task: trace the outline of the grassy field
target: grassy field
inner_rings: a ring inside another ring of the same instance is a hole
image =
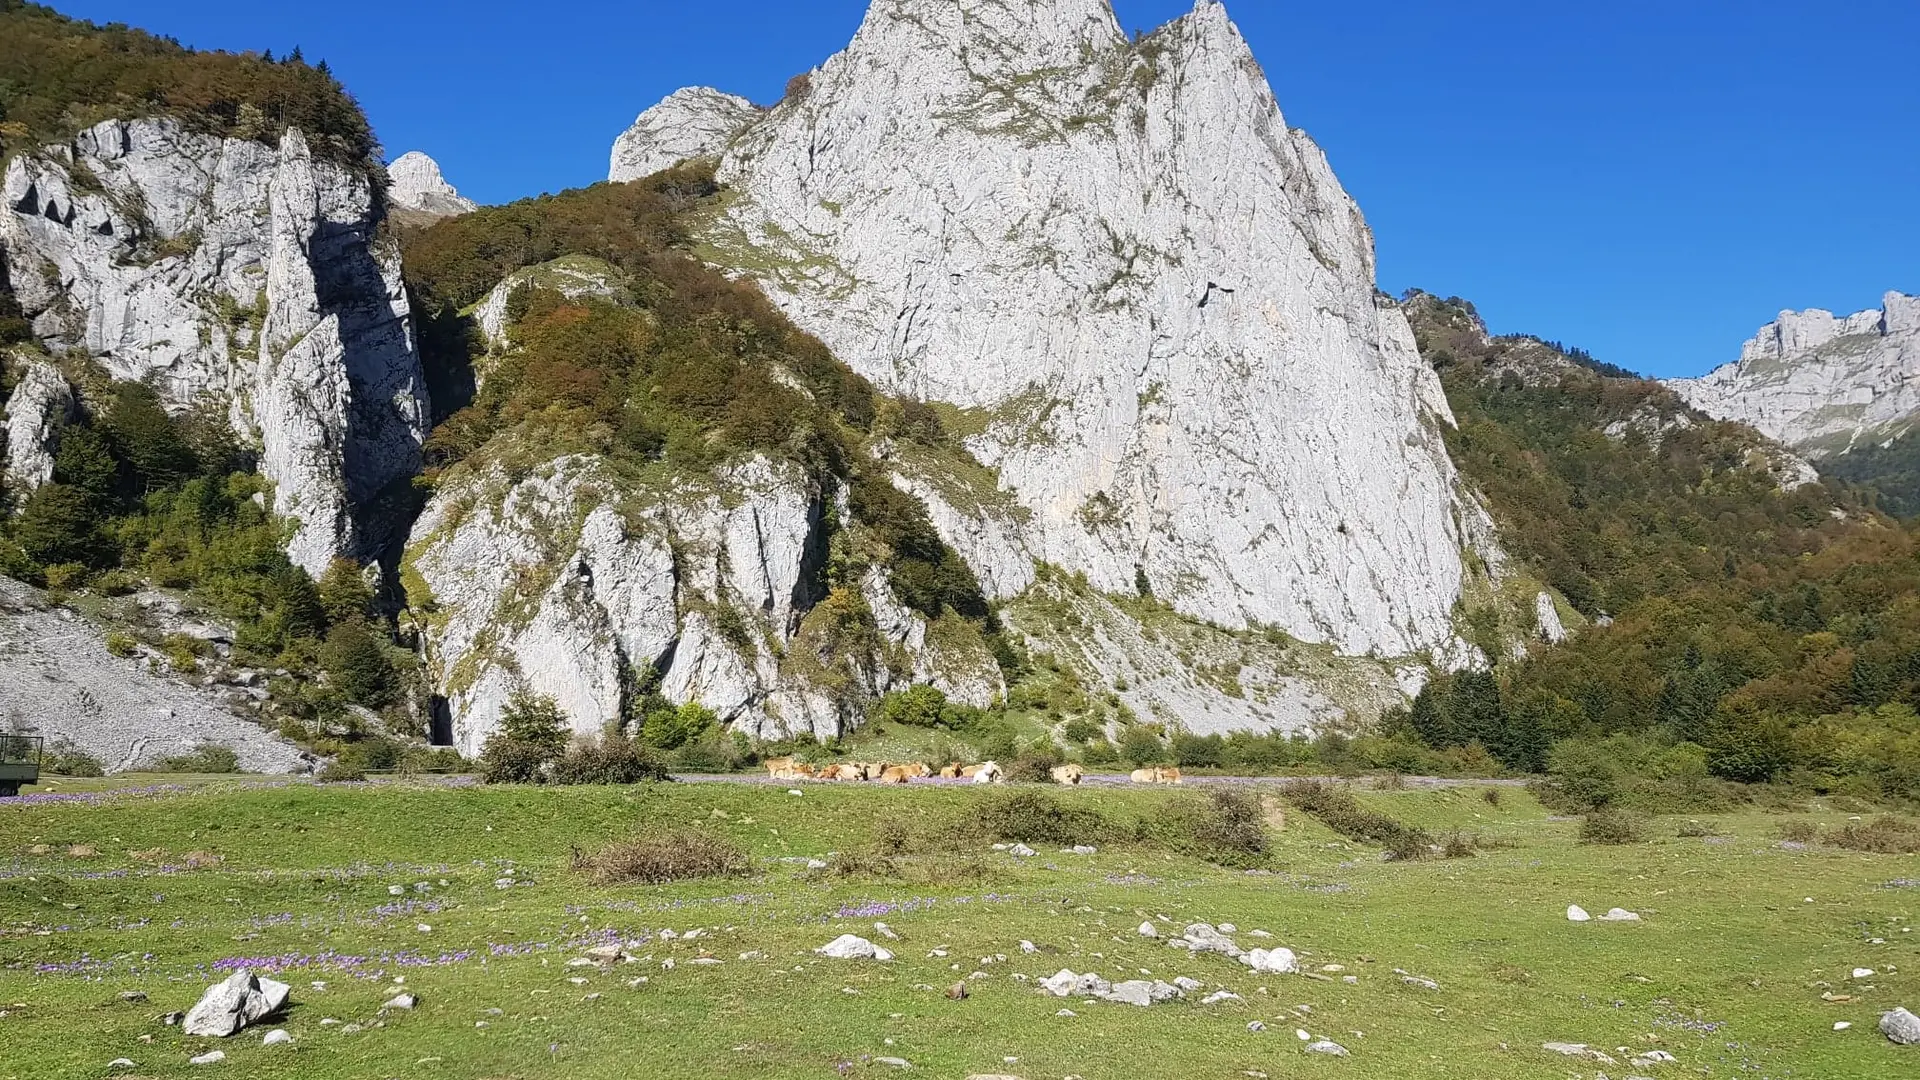
[[[1719,835],[1683,839],[1668,818],[1641,845],[1592,848],[1518,789],[1489,802],[1482,787],[1363,793],[1368,804],[1435,831],[1467,830],[1494,844],[1474,858],[1393,863],[1292,814],[1262,873],[1250,874],[1145,847],[1110,846],[1089,857],[1044,848],[1030,860],[988,850],[905,859],[898,877],[823,874],[795,861],[868,847],[881,820],[939,821],[986,795],[963,787],[894,789],[688,784],[629,789],[492,789],[429,781],[341,786],[174,779],[67,784],[61,801],[0,804],[0,1079],[100,1078],[117,1057],[138,1063],[122,1075],[384,1080],[435,1078],[818,1077],[891,1073],[895,1057],[928,1077],[996,1073],[1036,1078],[1453,1077],[1492,1080],[1585,1077],[1887,1078],[1920,1075],[1920,1049],[1894,1047],[1874,1030],[1882,1010],[1920,1003],[1920,860],[1781,843],[1784,822],[1845,823],[1840,812],[1703,818]],[[733,838],[759,860],[750,878],[654,887],[596,887],[569,867],[569,854],[666,824],[697,824]],[[192,1006],[203,987],[243,963],[293,984],[288,1046],[262,1046],[263,1026],[224,1042],[186,1037],[157,1018]],[[1144,918],[1174,932],[1189,922],[1236,923],[1242,946],[1285,944],[1332,978],[1256,974],[1221,956],[1192,956],[1136,935]],[[1028,982],[1064,968],[1119,978],[1191,976],[1206,989],[1149,1009],[1051,998]],[[811,950],[848,931],[873,938],[876,919],[899,934],[892,963],[820,960]],[[1114,814],[1153,817],[1174,793],[1117,788],[1060,792],[1061,799]],[[568,966],[587,946],[632,940],[644,961],[606,970]],[[1642,924],[1569,924],[1572,904],[1643,912]],[[1618,1066],[1546,1053],[1545,1041],[1587,1043],[1621,1061]],[[1667,1050],[1678,1062],[1650,1071],[1627,1065],[1617,1048]],[[1296,1029],[1346,1045],[1348,1059],[1306,1055]],[[399,979],[421,999],[416,1011],[379,1014]],[[1200,997],[1224,987],[1245,1001],[1202,1006]],[[187,1059],[213,1048],[228,1060],[196,1068]],[[945,988],[965,976],[972,996],[949,1001]]]

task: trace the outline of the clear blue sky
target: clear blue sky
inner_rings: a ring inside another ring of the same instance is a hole
[[[1911,0],[1376,0],[1361,3],[1228,0],[1292,122],[1320,141],[1377,232],[1386,290],[1417,286],[1474,300],[1497,332],[1527,332],[1585,347],[1602,359],[1661,375],[1697,373],[1735,356],[1740,342],[1783,307],[1868,308],[1889,288],[1920,293],[1920,6]],[[366,106],[389,152],[429,151],[464,192],[490,203],[603,179],[610,142],[641,109],[682,85],[709,84],[770,103],[789,79],[843,46],[859,23],[866,0],[577,0],[549,4],[489,0],[332,0],[324,5],[227,0],[54,0],[67,13],[102,21],[126,21],[203,48],[286,50],[300,44],[309,60],[325,58]],[[1145,29],[1185,12],[1192,0],[1115,0],[1124,25]]]

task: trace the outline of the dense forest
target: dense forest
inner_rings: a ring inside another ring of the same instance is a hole
[[[1857,486],[1874,505],[1887,514],[1908,521],[1920,517],[1920,438],[1908,433],[1884,445],[1870,445],[1824,459],[1820,463],[1822,474],[1833,479]]]
[[[347,166],[367,167],[380,150],[362,110],[323,63],[309,65],[296,50],[278,61],[269,53],[200,52],[186,49],[177,42],[122,25],[101,26],[66,17],[50,8],[21,0],[0,0],[0,158],[20,147],[59,141],[105,119],[170,115],[196,129],[224,136],[275,142],[287,127],[299,127],[311,138],[316,153]]]
[[[1415,295],[1408,305],[1424,355],[1438,368],[1460,427],[1450,442],[1461,469],[1489,499],[1507,546],[1598,625],[1555,648],[1501,661],[1494,672],[1443,677],[1424,693],[1403,722],[1432,747],[1480,746],[1513,770],[1602,778],[1581,790],[1620,799],[1671,797],[1713,789],[1710,781],[1778,782],[1866,797],[1920,798],[1920,544],[1901,526],[1824,483],[1782,490],[1761,439],[1744,426],[1707,421],[1653,382],[1605,375],[1533,339],[1489,339],[1469,304]]]

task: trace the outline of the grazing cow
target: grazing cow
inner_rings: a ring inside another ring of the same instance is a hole
[[[815,772],[812,767],[798,761],[791,757],[768,760],[765,765],[771,778],[778,781],[786,781],[809,780],[815,778]]]
[[[1006,775],[1003,769],[994,762],[986,762],[979,766],[972,774],[971,779],[974,784],[1006,784]]]
[[[1083,769],[1077,764],[1070,764],[1051,769],[1052,780],[1057,784],[1069,786],[1076,786],[1080,784],[1085,774]]]

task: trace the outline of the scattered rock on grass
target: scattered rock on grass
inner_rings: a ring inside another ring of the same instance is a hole
[[[267,1046],[289,1044],[293,1042],[291,1035],[283,1029],[277,1029],[267,1033],[263,1039],[263,1044]]]
[[[278,1011],[286,1004],[291,988],[286,984],[256,977],[248,970],[240,969],[225,981],[209,988],[184,1020],[185,1034],[203,1037],[226,1038]]]
[[[1920,1018],[1902,1006],[1883,1015],[1880,1024],[1880,1030],[1887,1038],[1896,1044],[1906,1046],[1920,1045]]]
[[[110,1070],[119,1071],[130,1070],[138,1067],[136,1063],[130,1059],[122,1057],[114,1060],[108,1063],[107,1068]]]
[[[1308,1044],[1304,1049],[1307,1053],[1329,1056],[1340,1057],[1349,1056],[1349,1051],[1343,1046],[1330,1040],[1322,1039]]]
[[[1104,1000],[1139,1007],[1146,1007],[1182,996],[1178,988],[1159,980],[1132,980],[1116,984],[1103,996]]]
[[[1600,917],[1600,921],[1617,922],[1638,922],[1643,920],[1639,914],[1616,907]]]
[[[883,961],[889,961],[894,958],[891,952],[855,935],[846,934],[827,944],[814,950],[817,955],[834,959],[871,959]]]
[[[1143,922],[1138,929],[1138,935],[1144,938],[1155,939],[1159,938],[1159,933],[1156,927],[1150,922]]]
[[[1613,1058],[1603,1052],[1593,1049],[1585,1044],[1578,1044],[1559,1042],[1542,1043],[1542,1050],[1570,1057],[1585,1058],[1609,1065],[1617,1064]]]
[[[1298,958],[1292,950],[1284,948],[1276,948],[1272,950],[1255,949],[1240,956],[1240,961],[1256,972],[1283,974],[1299,973]]]
[[[412,1010],[418,1006],[418,997],[411,993],[402,993],[390,999],[381,1006],[381,1010]]]
[[[1571,922],[1581,923],[1591,921],[1592,917],[1586,910],[1577,905],[1570,905],[1567,910],[1567,919]]]
[[[197,1066],[216,1064],[225,1060],[226,1055],[221,1051],[215,1050],[189,1059],[189,1064]]]
[[[1110,983],[1093,972],[1078,976],[1070,970],[1064,969],[1051,977],[1040,981],[1040,986],[1055,997],[1098,997],[1107,994],[1112,988]]]

